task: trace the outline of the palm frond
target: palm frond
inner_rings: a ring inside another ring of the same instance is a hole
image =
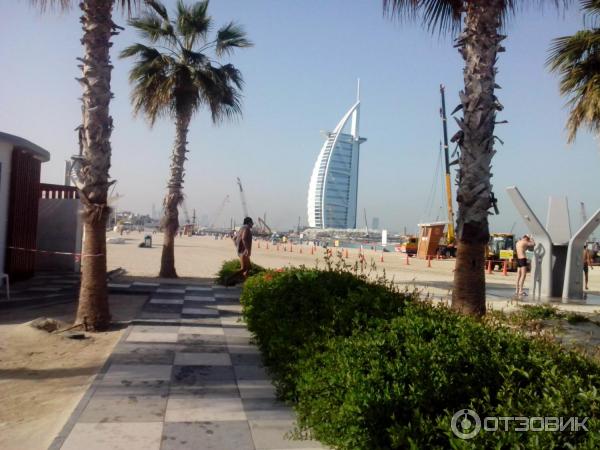
[[[154,13],[146,13],[141,17],[132,19],[128,21],[129,25],[135,28],[143,38],[152,43],[156,43],[162,40],[170,44],[177,42],[176,36],[173,27],[171,23],[162,19],[161,17]]]
[[[243,27],[233,22],[229,23],[218,30],[215,51],[218,56],[226,55],[232,52],[234,48],[241,48],[253,46],[253,43],[246,38],[246,34]]]
[[[556,38],[552,43],[546,63],[550,71],[558,73],[560,78],[560,93],[567,98],[567,105],[570,109],[569,116],[566,127],[568,132],[568,142],[571,143],[575,140],[578,129],[583,126],[596,133],[600,130],[600,30],[596,28],[591,30],[582,30],[573,35]]]
[[[48,9],[68,10],[75,4],[80,2],[75,2],[75,0],[28,0],[31,5],[39,7],[42,12],[46,11]],[[129,15],[131,14],[132,10],[139,7],[141,0],[116,0],[116,2],[120,7],[124,11]]]
[[[166,8],[160,1],[156,0],[145,0],[145,3],[149,6],[150,6],[153,11],[165,21],[169,21],[169,19],[168,12]]]
[[[416,21],[420,20],[424,27],[430,31],[439,30],[440,33],[450,33],[455,34],[460,30],[461,24],[461,14],[463,11],[465,1],[461,0],[383,0],[383,4],[384,14],[397,17],[401,20]]]
[[[125,48],[120,54],[121,58],[136,58],[130,71],[129,80],[133,87],[131,97],[135,114],[143,113],[152,126],[159,117],[167,116],[173,118],[195,112],[205,105],[210,111],[212,120],[216,123],[224,119],[238,116],[241,112],[241,92],[243,81],[240,71],[231,64],[221,65],[203,52],[211,50],[218,56],[226,53],[235,47],[245,47],[251,45],[241,27],[231,23],[220,29],[212,42],[207,42],[206,35],[210,28],[210,18],[207,13],[208,1],[204,0],[189,7],[179,0],[177,7],[177,18],[166,20],[167,14],[161,3],[154,2],[153,10],[130,22],[151,45],[136,43]],[[202,46],[194,45],[200,36],[205,40]],[[159,41],[165,45],[152,46]]]
[[[186,47],[190,48],[194,46],[198,38],[205,40],[207,34],[211,27],[212,19],[207,13],[209,2],[208,0],[200,1],[189,7],[184,4],[182,0],[179,0],[177,7],[178,16],[177,23],[177,30],[184,39],[186,43]]]

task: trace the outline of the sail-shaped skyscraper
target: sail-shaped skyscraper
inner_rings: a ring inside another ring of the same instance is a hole
[[[359,136],[360,90],[359,85],[357,95],[357,101],[342,118],[333,131],[328,133],[314,166],[309,185],[308,198],[308,222],[310,227],[317,228],[327,228],[350,229],[356,228],[359,161],[360,144],[367,140]]]

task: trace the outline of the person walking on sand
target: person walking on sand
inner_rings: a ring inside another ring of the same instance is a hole
[[[234,241],[240,262],[240,270],[232,274],[227,280],[226,285],[229,286],[236,284],[238,280],[241,276],[244,281],[248,276],[251,266],[250,260],[252,243],[252,234],[253,220],[249,217],[245,217],[242,226],[234,237]]]
[[[527,249],[533,247],[535,244],[534,240],[528,235],[526,234],[518,241],[516,245],[517,261],[517,279],[515,295],[519,297],[528,295],[523,291],[523,288],[527,272],[528,261],[526,255]]]
[[[588,248],[586,243],[584,247],[583,254],[583,267],[585,286],[585,290],[589,290],[588,285],[588,276],[589,268],[593,269],[593,262],[591,257],[591,253]]]

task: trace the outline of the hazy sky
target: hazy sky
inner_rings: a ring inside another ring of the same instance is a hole
[[[360,226],[364,207],[370,220],[377,215],[383,228],[414,230],[419,221],[442,219],[440,183],[433,208],[426,205],[435,174],[441,135],[439,83],[446,84],[449,112],[458,102],[458,92],[462,85],[462,61],[449,38],[432,36],[415,24],[403,24],[383,18],[381,0],[302,0],[212,0],[209,10],[217,27],[232,19],[244,25],[255,47],[238,51],[230,59],[243,73],[245,79],[244,114],[240,121],[213,126],[205,110],[195,116],[191,125],[185,187],[188,209],[212,216],[227,193],[232,197],[219,222],[243,215],[234,178],[242,177],[251,215],[267,214],[268,222],[282,229],[306,222],[306,198],[311,171],[323,141],[320,130],[331,130],[355,100],[356,78],[361,78],[361,134],[369,140],[362,146],[359,188]],[[600,155],[598,142],[584,131],[573,146],[567,146],[564,126],[566,119],[565,100],[558,95],[558,80],[543,66],[552,38],[572,33],[583,26],[577,5],[562,17],[550,9],[542,13],[534,9],[517,15],[508,28],[507,52],[500,55],[498,82],[503,89],[496,92],[506,109],[499,116],[510,124],[497,126],[496,133],[504,142],[493,161],[494,185],[502,215],[491,218],[492,231],[508,231],[517,220],[516,232],[525,231],[503,189],[516,184],[544,222],[548,195],[566,195],[570,199],[572,228],[581,226],[579,201],[585,202],[589,214],[600,207]],[[25,0],[0,0],[2,19],[0,31],[0,131],[17,134],[49,150],[53,159],[42,168],[42,182],[62,183],[65,159],[78,151],[74,129],[80,122],[80,88],[74,77],[80,76],[75,58],[81,55],[79,12],[41,14]],[[111,113],[115,122],[111,176],[119,181],[116,190],[123,196],[117,207],[149,214],[154,203],[159,211],[168,175],[168,160],[174,136],[174,125],[167,120],[159,121],[152,130],[142,118],[132,118],[127,77],[131,62],[116,59],[118,52],[138,38],[129,28],[114,39]],[[126,19],[118,12],[116,21],[125,27]],[[457,128],[450,121],[450,136]],[[164,2],[172,8],[176,1]]]

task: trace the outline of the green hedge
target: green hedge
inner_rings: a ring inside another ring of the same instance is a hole
[[[297,377],[295,366],[306,344],[317,345],[324,339],[331,336],[347,336],[358,330],[368,327],[370,322],[378,318],[390,318],[396,316],[411,295],[394,292],[380,284],[369,283],[351,273],[331,270],[327,271],[299,268],[292,268],[280,272],[270,271],[247,280],[241,298],[244,314],[249,330],[254,333],[266,364],[274,375],[275,384],[281,397],[290,400],[295,400],[294,388]]]
[[[239,259],[231,259],[233,260],[224,261],[221,268],[217,274],[216,282],[219,284],[224,285],[230,276],[241,268],[241,264]],[[252,276],[265,271],[265,269],[257,264],[251,263],[251,267],[249,275]]]
[[[596,387],[600,385],[600,368],[579,354],[568,352],[553,344],[527,338],[501,326],[485,324],[445,309],[414,301],[413,294],[395,292],[381,283],[371,283],[340,270],[289,269],[282,272],[268,271],[248,280],[241,295],[245,318],[258,343],[281,397],[296,403],[300,427],[310,431],[324,443],[339,449],[443,448],[564,448],[572,445],[578,448],[600,448],[599,428],[600,400]],[[558,432],[481,432],[471,440],[461,440],[451,433],[450,421],[455,412],[466,408],[474,410],[481,416],[590,417],[586,424],[590,431],[577,433]]]
[[[297,387],[299,424],[312,430],[318,439],[339,449],[435,448],[567,448],[570,444],[580,448],[600,448],[599,425],[598,421],[600,401],[596,387],[600,385],[600,368],[578,354],[562,351],[556,346],[525,338],[505,329],[487,327],[469,318],[459,316],[447,310],[428,306],[411,305],[404,309],[402,316],[389,321],[383,321],[372,329],[349,337],[338,337],[327,341],[321,352],[306,355],[296,370],[300,375]],[[586,424],[590,432],[481,432],[473,439],[466,441],[454,436],[451,430],[451,419],[455,412],[465,408],[473,410],[482,417],[592,417]]]

